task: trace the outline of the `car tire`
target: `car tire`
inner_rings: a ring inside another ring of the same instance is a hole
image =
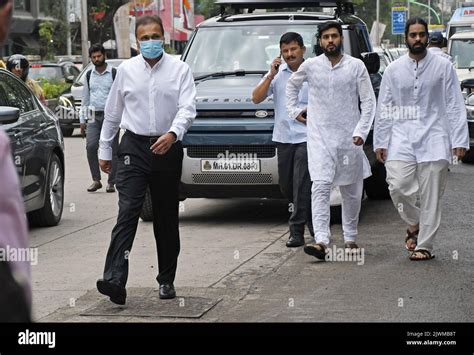
[[[464,157],[461,159],[463,163],[469,164],[473,164],[474,162],[474,149],[470,149],[472,150],[467,151]]]
[[[385,166],[381,163],[377,161],[372,169],[372,176],[364,180],[364,189],[366,193],[367,197],[373,200],[382,200],[390,198],[388,187],[386,180],[386,171]]]
[[[65,128],[61,127],[61,130],[64,137],[70,137],[72,136],[74,131],[74,127],[70,128]]]
[[[61,220],[64,204],[64,169],[59,157],[55,154],[53,154],[51,160],[46,181],[47,181],[45,189],[46,193],[44,205],[41,209],[28,213],[28,218],[30,226],[41,227],[57,226]]]

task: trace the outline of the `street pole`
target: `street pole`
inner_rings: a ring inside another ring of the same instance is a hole
[[[81,3],[81,40],[83,67],[87,66],[88,60],[88,21],[87,4],[87,0],[82,0]]]
[[[431,23],[431,0],[428,0],[428,27]]]
[[[379,43],[379,30],[380,12],[380,0],[377,0],[376,3],[376,32],[375,30],[376,37],[376,41],[375,45],[377,46],[381,45]]]
[[[407,19],[411,18],[410,17],[410,0],[407,0]]]
[[[174,30],[175,32],[174,23],[174,0],[171,0],[171,18],[172,32],[170,37],[171,47],[173,50],[174,53],[175,40],[174,42]]]

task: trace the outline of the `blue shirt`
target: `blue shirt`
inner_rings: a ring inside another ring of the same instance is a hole
[[[107,64],[106,70],[102,73],[98,73],[95,67],[92,70],[90,78],[90,91],[87,81],[87,76],[84,76],[83,98],[80,116],[80,123],[85,123],[87,118],[87,113],[89,110],[98,111],[104,111],[105,105],[113,82],[112,71],[112,65]]]
[[[279,71],[272,81],[267,92],[267,96],[273,96],[275,115],[275,121],[272,141],[280,143],[286,143],[295,144],[302,143],[307,141],[307,129],[306,124],[300,122],[290,117],[286,105],[286,87],[289,79],[293,73],[286,63],[282,63]],[[306,82],[305,82],[299,94],[298,108],[302,110],[308,106],[308,87]]]

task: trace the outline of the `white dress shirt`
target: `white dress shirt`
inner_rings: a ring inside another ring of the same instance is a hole
[[[123,62],[118,68],[117,75],[109,94],[105,108],[105,117],[101,133],[99,155],[99,160],[112,160],[112,142],[119,128],[125,129],[139,135],[150,136],[159,136],[171,132],[176,134],[177,140],[181,140],[195,119],[196,113],[195,101],[196,93],[193,76],[190,67],[185,63],[163,52],[163,56],[152,69],[141,54]]]
[[[440,56],[427,51],[427,55],[422,60],[418,62],[405,55],[390,64],[384,73],[381,85],[374,132],[374,149],[381,148],[388,149],[387,160],[395,160],[418,163],[445,160],[452,162],[452,148],[463,147],[469,149],[469,138],[465,105],[455,70],[450,62]]]
[[[286,85],[293,72],[286,63],[282,63],[277,74],[276,74],[269,87],[267,93],[267,97],[274,95],[273,96],[275,115],[275,120],[272,139],[274,142],[290,144],[299,144],[307,141],[307,128],[305,124],[296,120],[289,116],[286,105]],[[307,83],[304,83],[302,89],[299,94],[298,101],[298,107],[302,110],[307,107],[308,101],[308,96]],[[270,71],[264,78],[261,83],[266,80],[266,76],[270,74]]]
[[[375,113],[376,105],[376,99],[367,70],[362,61],[345,54],[337,65],[333,66],[325,54],[309,59],[302,64],[297,72],[292,75],[287,84],[287,104],[290,117],[295,118],[300,114],[301,110],[298,106],[298,93],[304,81],[308,82],[308,93],[307,128],[308,166],[312,181],[318,180],[332,183],[339,186],[355,184],[359,179],[371,176],[370,165],[362,147],[353,145],[353,137],[358,136],[365,140],[371,128]]]

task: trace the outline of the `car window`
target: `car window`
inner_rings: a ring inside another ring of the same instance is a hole
[[[75,79],[79,74],[80,73],[79,71],[75,66],[71,65],[65,68],[66,74],[66,76],[70,76],[72,75]]]
[[[7,106],[16,107],[20,109],[20,113],[24,113],[29,112],[35,109],[35,106],[33,102],[32,95],[22,84],[15,79],[8,75],[1,75],[0,86],[0,91],[3,93],[0,96],[0,104]],[[5,100],[5,103],[1,102],[2,99]]]
[[[50,80],[57,80],[59,81],[64,79],[61,67],[42,66],[38,65],[31,65],[29,73],[29,77],[37,81],[43,79]]]

